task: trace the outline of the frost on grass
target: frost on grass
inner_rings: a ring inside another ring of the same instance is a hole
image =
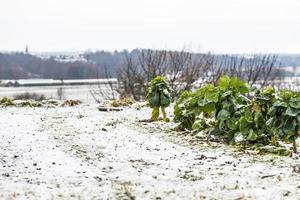
[[[209,143],[183,132],[179,134],[171,130],[177,125],[170,123],[165,123],[160,121],[152,123],[142,123],[138,121],[148,117],[151,112],[149,108],[139,105],[134,105],[119,112],[99,112],[96,105],[88,105],[82,104],[75,107],[57,107],[50,109],[45,108],[17,107],[0,108],[0,119],[1,123],[0,136],[0,163],[1,167],[0,186],[0,199],[131,199],[275,199],[297,199],[300,195],[299,157],[282,157],[271,155],[259,156],[238,151],[231,147],[216,143]],[[168,115],[172,117],[171,109],[167,109]]]

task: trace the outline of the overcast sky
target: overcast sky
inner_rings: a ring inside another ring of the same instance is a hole
[[[114,50],[139,48],[180,49],[184,46],[194,51],[212,51],[218,53],[252,53],[256,52],[283,53],[300,53],[300,0],[0,0],[0,50],[24,50],[27,43],[31,51],[54,51],[99,49]]]

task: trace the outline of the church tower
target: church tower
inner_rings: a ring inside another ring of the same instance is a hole
[[[29,53],[28,49],[28,45],[26,45],[25,52],[25,54],[28,54]]]

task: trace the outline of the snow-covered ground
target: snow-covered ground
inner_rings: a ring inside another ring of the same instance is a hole
[[[40,95],[44,95],[47,98],[59,98],[58,93],[59,90],[63,91],[62,92],[62,98],[65,99],[76,99],[84,102],[87,103],[96,102],[91,94],[91,91],[98,91],[100,86],[100,89],[106,94],[111,94],[111,90],[105,85],[97,86],[99,85],[63,85],[61,86],[43,86],[21,87],[0,87],[0,98],[7,97],[13,98],[14,96],[26,93],[35,93]],[[101,96],[96,96],[99,97]]]
[[[154,123],[138,122],[149,117],[151,110],[138,104],[119,112],[98,112],[96,104],[75,106],[75,107],[37,108],[16,107],[0,108],[0,199],[300,199],[300,173],[292,170],[300,163],[299,158],[281,157],[270,155],[261,156],[242,153],[233,148],[220,144],[208,144],[204,141],[198,141],[186,134],[172,131],[173,123],[154,122]]]

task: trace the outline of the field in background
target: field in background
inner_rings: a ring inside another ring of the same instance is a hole
[[[68,80],[64,80],[62,85],[60,80],[42,79],[27,79],[25,80],[19,80],[18,82],[19,86],[12,86],[8,87],[0,86],[0,97],[8,97],[12,98],[16,95],[19,95],[25,93],[30,93],[43,94],[46,98],[63,99],[74,99],[79,100],[86,103],[91,103],[95,101],[90,91],[98,91],[100,86],[102,93],[108,93],[104,91],[110,91],[110,88],[108,82],[116,82],[116,79],[86,79]],[[4,81],[7,83],[13,83],[16,81]],[[99,95],[96,97],[101,98]]]
[[[63,99],[75,99],[80,100],[84,102],[90,102],[94,101],[93,98],[89,92],[91,87],[94,87],[91,85],[83,85],[69,86],[63,85],[65,86],[47,86],[19,87],[0,87],[0,98],[3,97],[12,97],[18,94],[21,94],[27,92],[40,94],[44,94],[47,98],[53,98],[57,99],[58,97],[57,91],[61,88],[62,88],[64,95],[63,94]]]
[[[32,93],[43,94],[47,98],[52,98],[59,99],[58,91],[61,90],[62,92],[62,99],[75,99],[83,102],[90,103],[96,102],[91,94],[91,91],[98,91],[100,86],[103,93],[110,93],[110,89],[109,85],[107,81],[109,79],[99,79],[99,83],[95,83],[95,81],[91,82],[92,79],[87,81],[86,79],[68,80],[64,80],[64,85],[60,85],[56,82],[52,80],[46,83],[49,85],[45,85],[45,81],[49,81],[46,79],[42,79],[38,81],[34,79],[27,79],[23,81],[26,86],[10,87],[6,87],[0,86],[0,98],[5,97],[9,97],[13,98],[15,95],[22,94],[27,92]],[[281,88],[279,89],[290,89],[296,91],[300,91],[300,77],[285,77],[281,80],[276,80],[273,82]],[[39,81],[44,86],[27,86],[29,85],[34,84],[38,85]],[[75,85],[71,85],[76,81],[77,82]],[[117,81],[117,79],[110,79],[114,81]],[[98,95],[98,99],[102,97]],[[82,84],[78,83],[82,81]]]

